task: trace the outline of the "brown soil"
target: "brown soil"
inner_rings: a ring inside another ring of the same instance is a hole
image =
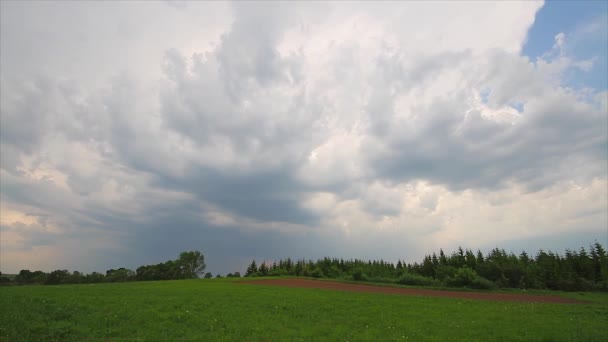
[[[404,288],[385,286],[379,286],[316,280],[287,278],[288,279],[269,279],[251,280],[245,282],[250,284],[280,286],[323,289],[359,292],[369,292],[389,294],[441,297],[458,298],[479,300],[502,301],[507,301],[531,303],[553,303],[576,304],[588,303],[588,302],[548,295],[535,295],[485,292],[471,292],[451,291],[424,289]]]

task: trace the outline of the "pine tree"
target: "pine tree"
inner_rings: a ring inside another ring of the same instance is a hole
[[[269,268],[266,265],[265,260],[260,266],[258,271],[259,271],[260,276],[267,276],[269,272]]]
[[[247,277],[256,276],[258,271],[257,265],[254,259],[252,262],[249,266],[246,271],[245,277]]]

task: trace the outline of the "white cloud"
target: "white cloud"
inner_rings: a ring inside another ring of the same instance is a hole
[[[29,210],[45,214],[58,231],[42,236],[50,242],[43,252],[26,230],[44,226],[35,222],[3,221],[3,245],[34,247],[27,263],[45,258],[79,268],[102,265],[131,256],[134,263],[177,253],[186,248],[206,248],[217,261],[232,251],[246,259],[266,251],[268,259],[296,251],[306,258],[335,253],[356,257],[415,258],[431,249],[459,244],[472,248],[518,237],[530,238],[585,229],[599,233],[606,223],[606,191],[607,93],[564,87],[563,73],[571,67],[590,69],[592,62],[568,55],[568,33],[557,40],[561,53],[531,61],[519,54],[540,3],[525,1],[479,3],[411,2],[298,4],[296,9],[260,3],[187,3],[184,8],[163,3],[60,3],[2,3],[1,191],[3,208],[10,207],[10,217],[26,217]],[[22,267],[23,250],[2,248],[3,269]],[[87,245],[101,252],[112,247],[114,255],[98,262],[84,256]],[[69,247],[71,259],[56,250]],[[78,238],[83,246],[73,247]]]

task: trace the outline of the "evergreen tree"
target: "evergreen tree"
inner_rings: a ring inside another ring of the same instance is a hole
[[[247,269],[245,275],[245,277],[248,277],[257,276],[258,270],[255,260],[252,260],[252,262]]]

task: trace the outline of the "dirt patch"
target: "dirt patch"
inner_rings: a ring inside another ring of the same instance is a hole
[[[552,303],[575,304],[584,304],[588,302],[555,296],[547,295],[534,295],[520,294],[481,292],[468,292],[422,289],[403,288],[384,286],[378,286],[362,284],[343,283],[337,282],[306,279],[291,279],[265,279],[245,281],[245,283],[252,284],[306,288],[310,288],[334,290],[358,292],[368,292],[390,294],[441,297],[458,298],[478,300],[505,301],[532,303]]]

